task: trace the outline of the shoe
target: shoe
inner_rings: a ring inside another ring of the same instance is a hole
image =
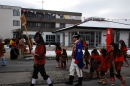
[[[125,66],[128,67],[130,65],[128,64]]]
[[[103,80],[101,84],[104,85],[108,82],[105,80],[104,81]]]
[[[102,84],[102,80],[101,80],[97,82],[100,84]]]
[[[0,65],[3,66],[7,66],[5,65]]]
[[[125,86],[126,80],[123,80],[120,86]]]

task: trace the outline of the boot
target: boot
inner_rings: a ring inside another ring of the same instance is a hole
[[[79,77],[78,79],[78,83],[74,86],[82,86],[82,77]]]
[[[122,76],[119,78],[117,78],[121,81],[121,85],[119,86],[125,86],[126,81],[122,78]]]
[[[122,79],[121,84],[120,86],[125,86],[126,81],[124,79],[123,81]]]
[[[67,84],[70,85],[73,85],[73,82],[74,76],[69,75],[71,76],[69,76],[69,81],[65,83]]]
[[[6,66],[6,62],[5,58],[2,58],[2,65],[0,66]]]
[[[34,86],[36,83],[36,79],[32,78],[32,82],[31,82],[30,86]]]
[[[53,86],[53,85],[49,77],[48,78],[46,81],[49,86]]]
[[[36,84],[32,84],[31,82],[30,86],[34,86]]]

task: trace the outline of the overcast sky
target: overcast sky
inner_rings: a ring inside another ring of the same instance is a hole
[[[100,17],[114,19],[130,19],[130,9],[129,11],[130,6],[129,3],[130,5],[130,0],[43,0],[44,1],[43,6],[44,9],[46,10],[50,10],[65,11],[74,12],[78,12],[82,13],[82,17]],[[19,6],[25,8],[29,8],[42,9],[42,0],[4,0],[0,0],[0,4],[3,5]]]

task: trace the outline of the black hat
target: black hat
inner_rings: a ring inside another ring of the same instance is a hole
[[[81,36],[79,34],[75,33],[74,33],[72,37],[79,38]]]
[[[36,35],[35,33],[34,38],[37,37],[38,37],[42,35],[38,32],[36,32]]]

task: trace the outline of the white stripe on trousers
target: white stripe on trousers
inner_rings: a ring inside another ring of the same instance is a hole
[[[83,77],[83,75],[82,71],[78,66],[78,65],[74,63],[75,59],[72,59],[70,69],[69,70],[70,74],[68,74],[73,76],[75,71],[76,71],[76,72],[78,76],[79,77]]]

